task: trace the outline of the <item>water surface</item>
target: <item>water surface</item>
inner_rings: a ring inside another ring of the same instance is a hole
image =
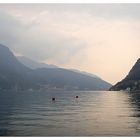
[[[102,92],[96,91],[56,91],[34,92],[24,92],[0,91],[0,136],[140,136],[140,95],[137,93],[133,93],[106,91]],[[56,98],[56,101],[51,101],[52,96]],[[77,94],[79,97],[77,100],[75,97]]]

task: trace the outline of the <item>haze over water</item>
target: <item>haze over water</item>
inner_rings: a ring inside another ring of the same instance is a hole
[[[101,91],[103,92],[95,91],[56,91],[34,92],[17,92],[17,93],[9,91],[9,92],[4,91],[3,93],[1,90],[0,97],[0,135],[3,136],[140,136],[140,120],[139,116],[140,112],[140,95],[123,92],[117,92]],[[52,102],[51,98],[56,97],[56,101]],[[79,97],[77,100],[75,97],[77,94]]]

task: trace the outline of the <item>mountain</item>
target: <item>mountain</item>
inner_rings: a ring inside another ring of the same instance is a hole
[[[114,91],[123,90],[128,90],[133,91],[140,90],[140,58],[139,58],[128,74],[123,80],[117,83],[117,84],[110,88],[110,90],[116,90]]]
[[[42,89],[51,88],[56,89],[58,88],[63,89],[67,89],[86,90],[106,90],[110,88],[111,86],[110,84],[100,79],[92,77],[65,69],[59,68],[40,68],[33,70],[20,63],[10,50],[6,46],[2,45],[0,45],[0,89],[13,89],[24,90],[32,88],[33,89]]]
[[[99,79],[101,78],[99,77],[94,74],[83,71],[78,70],[74,69],[69,69],[72,71],[86,75],[96,78],[100,78]]]
[[[43,79],[45,75],[46,77],[45,82],[47,83],[51,83],[50,82],[52,83],[47,85],[50,87],[52,86],[50,85],[54,85],[59,88],[64,88],[86,89],[102,89],[104,90],[106,88],[107,84],[104,84],[104,85],[100,82],[99,77],[96,76],[96,75],[81,71],[74,69],[68,69],[58,68],[58,67],[54,65],[50,65],[37,62],[30,59],[24,56],[18,56],[17,59],[23,64],[28,67],[32,69],[38,69],[34,71],[38,73],[35,74],[38,75],[42,76],[42,80]],[[91,77],[97,78],[99,78],[95,80],[97,81],[89,81],[90,76]],[[85,84],[85,79],[84,81],[82,80],[83,78],[86,79],[87,77],[88,75],[88,80]],[[63,81],[60,82],[60,79],[63,78]],[[81,77],[76,77],[80,74]],[[48,69],[48,68],[54,68],[49,70]],[[75,79],[76,80],[74,82],[73,79]],[[45,84],[46,83],[41,83],[41,84]],[[95,85],[99,85],[97,86],[93,86]],[[44,73],[43,74],[43,75],[40,74]],[[59,76],[61,75],[62,77]],[[47,69],[44,69],[45,68]],[[77,81],[76,79],[77,78]],[[94,82],[94,85],[93,84]]]
[[[58,68],[58,66],[50,64],[42,63],[35,61],[27,57],[23,56],[16,56],[19,61],[26,66],[32,69],[43,68]],[[74,69],[69,69],[69,70],[79,73],[90,76],[95,78],[99,78],[99,77],[93,74],[86,72]]]
[[[17,59],[23,64],[28,67],[32,69],[43,68],[58,68],[58,67],[54,65],[48,64],[37,62],[31,59],[24,56],[17,56]]]
[[[51,85],[58,87],[56,88],[64,88],[69,89],[74,88],[72,89],[87,90],[106,90],[110,88],[111,86],[112,85],[100,79],[91,77],[87,75],[82,74],[75,72],[74,72],[70,70],[60,68],[50,69],[42,68],[40,69],[36,69],[35,72],[36,75],[40,75],[38,76],[42,78],[41,79],[39,82],[43,85],[46,83],[50,83],[48,84]]]
[[[18,86],[22,89],[31,87],[36,87],[36,85],[34,81],[34,77],[32,73],[32,70],[28,68],[20,63],[9,49],[5,46],[0,44],[0,88],[5,89],[9,89],[16,88]]]

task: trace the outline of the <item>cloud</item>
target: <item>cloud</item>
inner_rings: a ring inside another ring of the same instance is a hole
[[[118,19],[122,18],[123,19],[125,18],[140,19],[140,14],[139,16],[140,10],[140,4],[138,3],[128,3],[122,4],[124,3],[108,4],[110,3],[102,4],[104,3],[98,4],[97,3],[91,4],[57,4],[53,3],[55,4],[11,4],[1,4],[1,6],[0,6],[2,10],[11,13],[11,12],[17,15],[19,15],[20,11],[23,15],[33,16],[31,15],[36,15],[41,12],[46,11],[46,9],[53,14],[60,13],[65,13],[67,12],[72,13],[87,14],[98,17],[104,18],[108,18]]]
[[[52,21],[48,24],[46,20],[43,24],[37,21],[39,20],[43,20],[44,16],[47,12],[41,13],[40,13],[33,18],[26,22],[20,19],[23,16],[16,17],[18,16],[13,16],[7,13],[1,12],[0,13],[0,19],[1,23],[0,30],[0,42],[6,45],[12,49],[16,53],[18,53],[29,57],[36,60],[44,61],[44,60],[56,62],[59,64],[64,63],[68,63],[72,57],[80,51],[86,44],[85,42],[75,37],[69,36],[65,34],[64,34],[60,30],[54,29],[58,27],[54,27]]]
[[[93,4],[89,5],[77,4],[73,5],[73,4],[68,5],[64,4],[51,4],[45,5],[37,4],[39,5],[33,4],[30,5],[26,4],[22,4],[16,5],[1,5],[0,18],[1,25],[0,28],[0,42],[8,46],[15,52],[29,57],[35,60],[43,61],[47,63],[51,63],[56,64],[63,67],[70,68],[75,68],[87,71],[99,75],[104,79],[112,83],[114,83],[122,79],[128,72],[140,54],[140,44],[139,40],[140,36],[140,4]]]
[[[0,10],[0,25],[1,23],[0,28],[0,39],[1,43],[8,44],[16,44],[18,39],[20,38],[20,35],[22,31],[22,24],[15,18],[4,12],[1,12]]]

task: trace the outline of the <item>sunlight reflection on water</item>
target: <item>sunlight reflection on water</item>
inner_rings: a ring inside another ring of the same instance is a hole
[[[42,93],[34,92],[22,92],[18,93],[6,92],[0,92],[0,136],[11,136],[139,136],[140,134],[140,118],[139,120],[140,112],[140,96],[139,94],[120,92],[106,91],[102,92],[96,91],[47,91]],[[50,101],[52,97],[57,97],[55,102]],[[77,94],[79,97],[77,100],[75,97]]]

